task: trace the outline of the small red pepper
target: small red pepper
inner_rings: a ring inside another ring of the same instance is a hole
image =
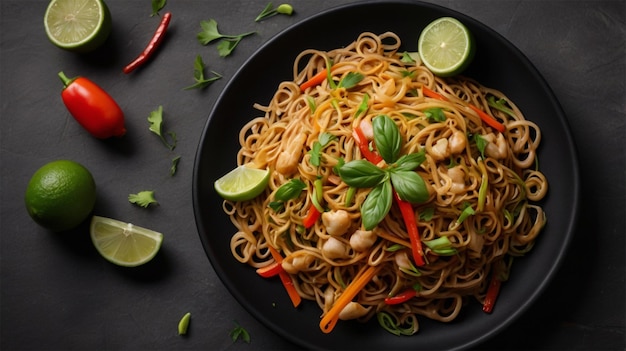
[[[386,305],[393,305],[400,304],[406,302],[417,295],[417,291],[414,289],[408,289],[394,296],[386,297],[384,301]]]
[[[380,163],[383,159],[380,155],[374,152],[369,149],[369,143],[362,130],[358,125],[353,130],[354,132],[353,137],[356,141],[361,153],[365,159],[376,165],[376,164]]]
[[[258,268],[256,271],[259,275],[265,278],[269,278],[277,275],[284,271],[282,267],[282,264],[276,261],[264,267]]]
[[[165,37],[165,33],[170,22],[172,16],[170,12],[166,12],[163,16],[159,25],[152,38],[146,47],[138,57],[126,66],[123,70],[124,73],[128,74],[130,73],[142,65],[151,58],[156,50],[160,45]]]
[[[61,94],[63,102],[71,114],[83,128],[84,128],[96,138],[105,139],[114,136],[118,137],[123,136],[126,132],[123,112],[119,106],[111,96],[99,86],[87,78],[82,77],[68,78],[62,71],[58,74],[64,85],[64,88]]]
[[[483,311],[487,313],[491,313],[494,307],[497,298],[499,294],[500,289],[502,282],[498,277],[497,274],[493,274],[484,300],[483,307]]]

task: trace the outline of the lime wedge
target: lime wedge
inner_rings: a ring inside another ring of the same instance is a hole
[[[220,196],[227,200],[236,201],[244,201],[252,199],[261,194],[267,186],[270,176],[270,170],[256,169],[243,166],[239,166],[215,181],[214,185],[215,189]]]
[[[52,0],[49,4],[44,16],[44,26],[49,39],[54,45],[66,50],[80,52],[85,52],[92,51],[104,43],[111,31],[111,15],[105,3],[101,0]]]
[[[91,239],[98,252],[107,260],[119,266],[132,267],[138,266],[148,262],[156,255],[160,248],[163,240],[163,235],[158,232],[113,219],[99,216],[93,216],[91,223],[90,230]]]
[[[418,40],[418,51],[424,65],[436,75],[444,77],[455,75],[461,73],[470,63],[474,54],[474,44],[472,36],[470,32],[461,22],[454,18],[448,17],[442,17],[428,24],[421,33]]]

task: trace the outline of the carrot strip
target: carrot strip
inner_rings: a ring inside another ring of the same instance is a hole
[[[448,101],[448,99],[442,95],[432,90],[431,90],[425,86],[422,86],[422,91],[424,95],[424,96],[432,98],[443,101]]]
[[[290,276],[285,270],[278,273],[282,283],[286,290],[291,300],[294,307],[298,307],[301,302],[301,298],[296,289]],[[272,256],[277,263],[282,263],[283,259],[279,252],[271,246],[269,244],[268,248]]]
[[[320,329],[325,333],[330,333],[334,328],[338,320],[340,313],[344,308],[365,286],[376,274],[380,268],[379,266],[369,266],[366,270],[351,283],[339,297],[329,311],[325,314],[320,323]]]
[[[312,77],[308,80],[301,84],[300,87],[301,92],[305,92],[308,88],[321,84],[323,81],[327,79],[327,77],[328,73],[326,69],[319,72]],[[332,66],[331,69],[331,73],[333,69],[333,67]]]
[[[506,130],[505,126],[499,122],[494,118],[475,106],[469,103],[468,107],[474,111],[476,112],[483,122],[502,133]]]
[[[416,220],[415,217],[415,213],[410,203],[405,201],[401,199],[394,190],[394,196],[395,200],[399,207],[406,226],[407,232],[409,236],[413,256],[415,263],[419,266],[425,266],[424,256]]]

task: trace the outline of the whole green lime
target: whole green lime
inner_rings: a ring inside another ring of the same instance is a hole
[[[96,200],[96,185],[93,177],[89,170],[79,163],[68,160],[57,160],[46,164],[36,171],[30,180],[26,190],[25,201],[28,212],[32,219],[40,225],[55,232],[65,231],[76,227],[83,222],[92,211]]]

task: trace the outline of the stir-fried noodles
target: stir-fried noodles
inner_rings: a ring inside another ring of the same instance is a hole
[[[455,319],[468,297],[491,306],[490,288],[507,279],[512,259],[530,251],[545,222],[545,214],[537,202],[545,196],[548,186],[544,175],[537,170],[536,153],[541,137],[538,126],[524,118],[520,110],[502,93],[466,78],[437,78],[411,55],[400,51],[400,38],[390,32],[379,35],[364,33],[346,47],[330,51],[306,50],[295,59],[293,81],[282,82],[267,106],[256,105],[263,115],[253,119],[242,128],[239,137],[241,148],[237,156],[238,164],[272,171],[269,185],[264,193],[251,201],[225,202],[223,207],[236,227],[230,246],[236,260],[260,269],[275,262],[269,247],[280,253],[284,270],[303,299],[315,301],[321,310],[321,330],[330,332],[338,319],[377,320],[394,334],[413,334],[419,330],[418,315],[445,322]]]

